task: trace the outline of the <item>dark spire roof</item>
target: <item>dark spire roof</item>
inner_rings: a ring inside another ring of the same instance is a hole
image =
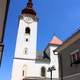
[[[28,14],[35,15],[36,17],[36,13],[33,9],[33,5],[32,0],[28,0],[28,2],[26,8],[22,10],[22,14]]]

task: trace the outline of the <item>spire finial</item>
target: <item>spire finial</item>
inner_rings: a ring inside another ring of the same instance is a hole
[[[29,2],[32,2],[32,0],[29,0]]]
[[[28,0],[28,2],[26,8],[22,10],[22,14],[28,14],[35,15],[36,17],[36,13],[34,9],[33,10],[33,5],[32,0]]]
[[[33,5],[32,0],[28,0],[27,7],[28,8],[32,8]]]

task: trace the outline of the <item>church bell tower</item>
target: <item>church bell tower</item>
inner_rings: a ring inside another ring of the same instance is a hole
[[[35,10],[33,9],[33,5],[32,0],[28,0],[27,7],[26,5],[25,9],[22,10],[21,15],[19,21],[19,26],[17,36],[16,44],[14,57],[13,62],[12,75],[12,79],[10,80],[23,80],[23,78],[27,76],[26,74],[28,72],[21,69],[26,69],[27,71],[26,67],[27,69],[27,64],[33,63],[31,62],[29,61],[33,61],[34,62],[36,59],[36,53],[37,39],[37,18]]]

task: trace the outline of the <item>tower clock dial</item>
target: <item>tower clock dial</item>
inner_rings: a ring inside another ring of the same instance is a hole
[[[28,16],[27,16],[23,18],[26,23],[32,23],[33,21],[32,17]]]

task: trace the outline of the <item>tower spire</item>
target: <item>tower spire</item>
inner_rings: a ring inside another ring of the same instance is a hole
[[[29,7],[29,9],[33,7],[33,5],[32,0],[28,0],[27,7],[28,9]]]
[[[34,9],[33,10],[33,5],[32,0],[28,0],[28,2],[26,8],[22,10],[22,14],[30,14],[36,16],[36,13]]]

